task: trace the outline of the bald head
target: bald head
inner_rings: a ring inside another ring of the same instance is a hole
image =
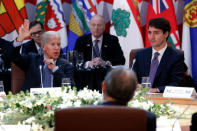
[[[104,18],[103,17],[99,15],[96,15],[92,17],[90,23],[90,30],[92,34],[95,38],[99,38],[103,33],[105,29],[105,25]]]

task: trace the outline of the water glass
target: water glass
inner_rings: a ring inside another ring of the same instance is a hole
[[[147,89],[151,88],[150,77],[142,77],[142,81],[141,84],[142,88],[149,88]]]
[[[70,78],[62,78],[62,86],[67,87],[71,87],[71,82]]]
[[[3,81],[0,81],[0,92],[4,92],[4,86]]]
[[[78,69],[82,69],[83,64],[84,60],[83,53],[82,52],[78,52],[77,55],[76,61],[76,65]]]

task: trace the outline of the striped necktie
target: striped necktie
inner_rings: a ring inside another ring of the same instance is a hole
[[[159,62],[158,57],[160,54],[157,52],[155,52],[154,55],[154,57],[151,63],[150,72],[149,74],[151,86],[152,88],[153,84],[155,76],[158,66]]]
[[[100,57],[100,53],[98,44],[99,40],[95,40],[95,45],[93,47],[93,58]]]

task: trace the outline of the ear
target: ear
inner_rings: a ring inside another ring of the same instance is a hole
[[[166,38],[171,34],[167,31],[164,33],[165,37]]]
[[[104,95],[106,91],[106,82],[104,80],[102,83],[102,91]]]
[[[41,44],[41,46],[43,50],[43,51],[47,49],[46,48],[44,44]]]

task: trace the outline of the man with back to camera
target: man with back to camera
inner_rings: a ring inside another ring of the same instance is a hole
[[[102,84],[103,99],[104,103],[103,101],[102,105],[107,105],[126,106],[127,104],[132,98],[137,87],[137,82],[135,74],[133,71],[123,68],[119,67],[119,68],[112,69],[106,76],[105,79]],[[156,129],[156,117],[153,113],[147,112],[146,111],[147,121],[147,131],[155,131]]]
[[[78,38],[75,45],[75,50],[79,52],[82,52],[84,56],[85,65],[86,67],[101,66],[105,66],[106,64],[111,65],[124,65],[125,63],[125,59],[117,37],[109,34],[104,33],[105,27],[105,25],[103,17],[99,15],[96,15],[92,17],[90,22],[90,26],[89,26],[91,34],[85,35],[81,37]]]
[[[162,18],[156,18],[149,21],[148,32],[148,37],[152,47],[146,48],[136,53],[135,60],[136,60],[134,64],[133,69],[136,73],[137,77],[139,83],[141,83],[142,77],[150,77],[150,81],[151,85],[150,93],[156,93],[163,92],[165,88],[165,86],[182,86],[184,79],[184,73],[186,72],[187,68],[184,62],[184,55],[178,50],[167,46],[167,40],[170,33],[171,28],[169,23],[166,19]]]
[[[48,31],[43,34],[41,38],[41,44],[44,54],[44,56],[34,53],[30,53],[26,55],[24,54],[21,55],[16,49],[17,46],[20,46],[21,43],[14,42],[13,47],[12,44],[6,52],[6,55],[10,57],[11,60],[25,72],[25,80],[22,88],[25,92],[25,90],[29,90],[30,88],[41,87],[60,87],[62,78],[70,78],[72,83],[73,84],[74,84],[73,77],[73,66],[69,64],[65,59],[59,58],[60,52],[60,36],[57,32],[53,31]],[[29,22],[30,21],[26,20],[24,21],[24,25],[20,30],[19,35],[17,40],[20,40],[20,34],[23,34],[22,37],[29,36],[31,32],[28,32],[29,28]],[[44,77],[41,77],[41,73],[42,75]]]

